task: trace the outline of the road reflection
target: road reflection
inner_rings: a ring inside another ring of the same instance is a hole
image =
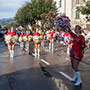
[[[46,67],[44,67],[40,64],[41,69],[44,75],[47,77],[52,79],[52,81],[54,81],[56,85],[59,89],[60,90],[69,90],[66,85],[65,87],[65,84],[63,84],[61,79],[58,79],[52,76],[45,68]]]

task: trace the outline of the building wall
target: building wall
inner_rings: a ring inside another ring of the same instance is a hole
[[[72,12],[71,24],[73,29],[75,25],[78,24],[82,26],[83,28],[87,28],[86,27],[85,15],[82,15],[80,12],[80,18],[78,19],[76,19],[76,11],[77,11],[76,7],[78,6],[82,6],[86,3],[85,2],[84,0],[79,0],[79,4],[75,2],[77,1],[76,0],[72,0],[72,11],[71,14]]]
[[[56,3],[56,7],[57,5],[59,15],[64,13],[65,12],[65,8],[64,7],[65,5],[63,4],[65,4],[64,1],[65,0],[62,0],[61,8],[60,5],[60,0],[54,0]]]
[[[76,19],[76,9],[77,11],[76,7],[79,6],[85,5],[85,1],[89,1],[87,0],[79,0],[79,3],[76,3],[76,0],[62,0],[62,4],[60,8],[60,0],[53,0],[56,1],[56,5],[58,9],[59,14],[63,14],[63,13],[71,19],[71,25],[73,29],[75,25],[78,24],[82,26],[83,28],[87,28],[86,27],[85,15],[82,15],[80,12],[80,18],[78,19]]]
[[[65,0],[66,4],[66,9],[65,13],[66,11],[66,16],[68,16],[71,20],[72,18],[72,0]]]

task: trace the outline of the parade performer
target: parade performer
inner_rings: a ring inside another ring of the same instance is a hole
[[[72,39],[73,41],[71,34],[70,36],[69,32],[65,32],[63,36],[64,36],[64,41],[67,45],[67,54],[70,55],[70,50],[72,46]]]
[[[54,50],[54,40],[55,34],[52,28],[51,30],[48,34],[48,36],[47,36],[50,41],[49,46],[49,52],[51,52],[51,49],[53,54]]]
[[[8,31],[6,35],[10,34],[10,29],[8,29]],[[8,43],[7,46],[8,44],[8,49],[10,53],[10,48]]]
[[[44,32],[43,31],[41,35],[42,37],[41,44],[41,48],[44,48],[44,44],[45,38]]]
[[[60,33],[57,29],[56,31],[56,41],[59,42],[60,34]]]
[[[33,35],[33,39],[35,44],[35,57],[37,57],[37,54],[39,58],[40,54],[40,34],[38,32],[39,28],[38,27],[34,29],[36,29],[36,31]],[[37,53],[38,50],[38,55]]]
[[[47,40],[48,42],[49,40],[50,35],[48,34],[50,31],[50,29],[48,28],[46,28],[46,32],[45,32]]]
[[[42,30],[41,29],[37,32],[41,35],[42,34]]]
[[[82,81],[80,76],[80,72],[78,68],[80,61],[82,61],[82,58],[84,53],[84,49],[86,46],[85,42],[85,38],[81,35],[81,27],[78,25],[76,25],[74,30],[76,34],[74,34],[71,30],[69,31],[71,35],[73,38],[72,44],[73,42],[72,48],[70,52],[71,61],[72,69],[72,70],[74,74],[74,78],[73,76],[72,82],[75,82],[74,86],[81,86],[82,85]]]
[[[18,39],[18,35],[17,37],[16,32],[14,32],[14,27],[13,26],[9,29],[11,29],[11,32],[7,33],[5,37],[5,40],[8,45],[9,43],[10,51],[10,57],[13,58],[14,57],[14,53],[15,45]]]
[[[61,27],[63,31],[68,32],[69,32],[73,39],[72,42],[72,47],[70,51],[71,62],[72,70],[74,74],[74,76],[72,80],[72,82],[76,82],[74,84],[74,86],[81,86],[82,84],[82,80],[81,80],[79,68],[78,67],[81,60],[82,62],[82,58],[84,53],[84,49],[86,46],[85,40],[84,36],[81,35],[81,27],[78,25],[76,25],[74,30],[76,34],[73,33],[70,29],[70,19],[66,16],[60,16],[60,17],[56,19],[55,23],[57,24],[55,25]]]
[[[24,47],[24,44],[23,39],[24,35],[23,31],[22,31],[19,37],[20,46],[23,50]]]
[[[87,36],[87,47],[90,47],[90,31],[89,29]]]
[[[32,37],[30,33],[29,34],[29,30],[26,30],[26,32],[23,37],[23,41],[24,40],[26,44],[25,45],[26,50],[29,54],[29,42],[30,42]]]

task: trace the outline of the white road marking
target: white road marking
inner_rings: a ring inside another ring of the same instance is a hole
[[[63,72],[59,72],[59,73],[71,81],[72,79],[72,78]]]
[[[40,59],[41,61],[47,65],[51,65],[49,63],[42,59]]]

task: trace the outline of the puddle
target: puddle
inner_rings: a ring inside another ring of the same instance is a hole
[[[44,67],[40,64],[41,69],[43,73],[47,78],[51,78],[52,81],[54,81],[59,90],[70,90],[66,87],[68,86],[65,86],[62,82],[62,80],[56,78],[51,75],[45,68],[46,67]]]

